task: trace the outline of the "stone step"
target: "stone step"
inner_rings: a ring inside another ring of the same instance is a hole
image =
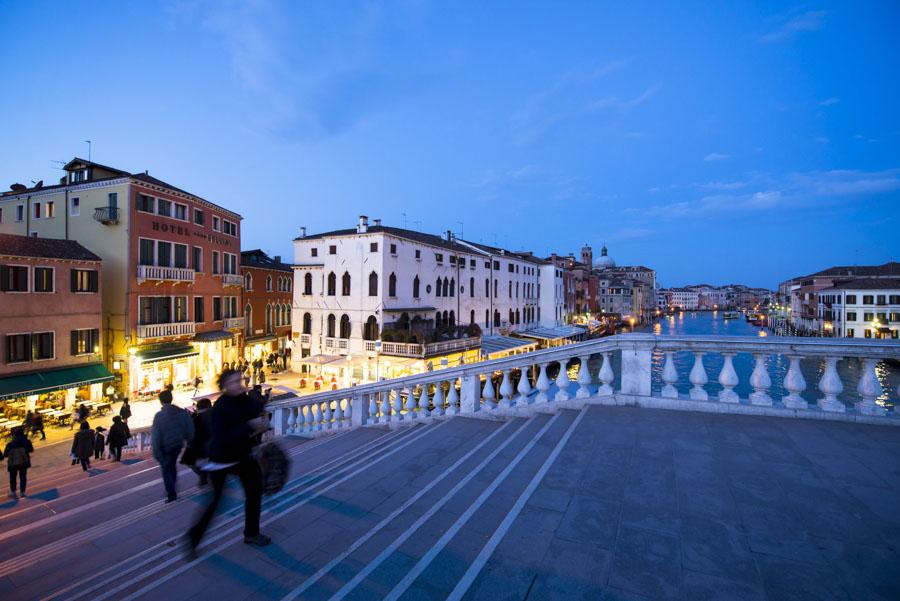
[[[58,556],[52,561],[42,561],[40,565],[21,569],[10,577],[17,583],[16,596],[23,599],[58,588],[53,598],[65,599],[115,583],[133,573],[139,581],[148,571],[146,566],[156,567],[161,562],[170,565],[181,561],[182,549],[176,546],[203,501],[202,494],[183,497],[176,503],[162,507],[154,506],[155,511],[124,524],[91,540],[92,554],[79,562],[86,577],[75,581],[58,579],[60,561],[68,567],[67,557]],[[292,466],[292,480],[283,492],[264,500],[264,511],[287,496],[300,494],[319,485],[331,467],[338,471],[352,462],[367,461],[367,453],[399,443],[414,431],[410,428],[393,431],[377,428],[365,428],[352,431],[345,436],[336,437],[326,436],[300,446],[310,445],[312,449],[307,456],[296,457]],[[240,531],[242,524],[242,502],[239,484],[233,482],[227,488],[220,515],[208,534],[208,539],[221,535],[222,531]],[[57,577],[53,587],[35,578]],[[143,505],[138,511],[146,509]]]

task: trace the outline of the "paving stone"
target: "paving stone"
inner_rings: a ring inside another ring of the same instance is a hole
[[[682,556],[682,565],[685,569],[759,586],[760,578],[754,558],[751,553],[745,536],[735,528],[714,520],[692,516],[682,517],[680,537]]]
[[[580,496],[572,500],[557,530],[557,537],[567,540],[609,549],[613,549],[621,507],[618,503],[603,501],[588,497]]]
[[[781,601],[849,601],[851,598],[842,586],[838,577],[831,569],[827,567],[789,561],[778,558],[767,557],[759,560],[766,591],[769,598]]]
[[[558,539],[554,539],[544,557],[529,595],[530,599],[571,599],[598,598],[607,582],[611,557],[611,551]]]
[[[679,598],[682,577],[680,563],[680,545],[677,537],[659,532],[644,530],[623,525],[620,529],[615,545],[609,582],[611,586],[659,600]]]
[[[683,576],[682,595],[685,600],[696,601],[763,601],[767,599],[764,588],[761,583],[751,584],[744,581],[736,581],[704,573],[700,573],[685,569]]]

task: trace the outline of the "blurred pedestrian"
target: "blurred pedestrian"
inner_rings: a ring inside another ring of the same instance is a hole
[[[123,422],[127,424],[129,418],[131,417],[132,413],[129,402],[127,398],[125,398],[119,411],[119,415],[122,419]]]
[[[190,442],[194,435],[194,428],[189,414],[184,410],[172,404],[173,398],[171,390],[167,388],[158,395],[162,406],[161,410],[154,416],[151,433],[151,444],[153,456],[159,463],[162,471],[167,503],[177,500],[176,486],[178,458],[186,443]]]
[[[94,431],[90,429],[88,421],[84,420],[81,424],[73,439],[73,443],[71,452],[74,462],[80,462],[83,471],[87,471],[90,467],[90,459],[94,452]]]
[[[106,443],[106,439],[103,433],[106,429],[100,425],[95,429],[94,448],[94,459],[98,460],[103,459]]]
[[[40,432],[41,436],[41,440],[46,440],[46,435],[44,430],[44,426],[43,415],[40,413],[36,413],[33,420],[32,429],[32,435]]]
[[[22,427],[17,427],[12,430],[12,438],[6,445],[4,450],[0,455],[0,460],[6,459],[10,485],[10,498],[17,498],[16,490],[17,482],[21,497],[26,497],[27,471],[31,466],[30,455],[34,450],[33,446]]]
[[[114,416],[112,425],[110,429],[107,441],[110,455],[115,462],[121,461],[121,454],[122,448],[126,445],[131,435],[128,426],[124,422],[121,416]]]

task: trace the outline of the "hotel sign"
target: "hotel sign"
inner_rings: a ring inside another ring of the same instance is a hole
[[[227,238],[204,233],[196,230],[191,231],[187,226],[172,224],[166,222],[152,221],[152,230],[166,233],[170,233],[190,238],[192,236],[205,239],[209,242],[227,246],[231,246],[231,240]]]

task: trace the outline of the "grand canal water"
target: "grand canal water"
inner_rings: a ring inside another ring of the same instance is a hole
[[[751,336],[772,335],[763,328],[754,326],[742,318],[724,321],[721,312],[687,312],[663,317],[659,322],[640,330],[659,335],[696,335]],[[854,359],[843,359],[838,364],[838,370],[845,390],[837,397],[850,406],[859,399],[856,388],[860,375],[861,363]],[[822,395],[816,387],[824,371],[825,364],[823,360],[805,359],[801,361],[801,370],[808,386],[802,395],[808,402],[814,402]],[[900,383],[900,369],[882,362],[877,365],[876,372],[884,391],[878,401],[891,406],[890,398],[896,400],[897,388]],[[770,394],[776,400],[785,394],[782,384],[789,366],[786,357],[774,355],[769,358],[768,367],[772,383]],[[740,353],[734,357],[733,364],[741,382],[734,390],[745,399],[753,389],[748,382],[753,369],[754,361],[752,355]],[[710,396],[716,396],[723,388],[716,382],[724,360],[720,354],[706,354],[703,360],[710,382],[705,387]],[[675,354],[675,365],[679,375],[678,391],[686,395],[691,387],[688,377],[694,362],[693,354],[681,352]],[[664,357],[660,352],[654,355],[652,387],[655,394],[660,392],[663,384],[661,379]],[[596,375],[600,367],[600,357],[594,357],[591,361],[591,372]],[[619,370],[618,359],[614,357],[613,365],[617,376],[617,388]]]

